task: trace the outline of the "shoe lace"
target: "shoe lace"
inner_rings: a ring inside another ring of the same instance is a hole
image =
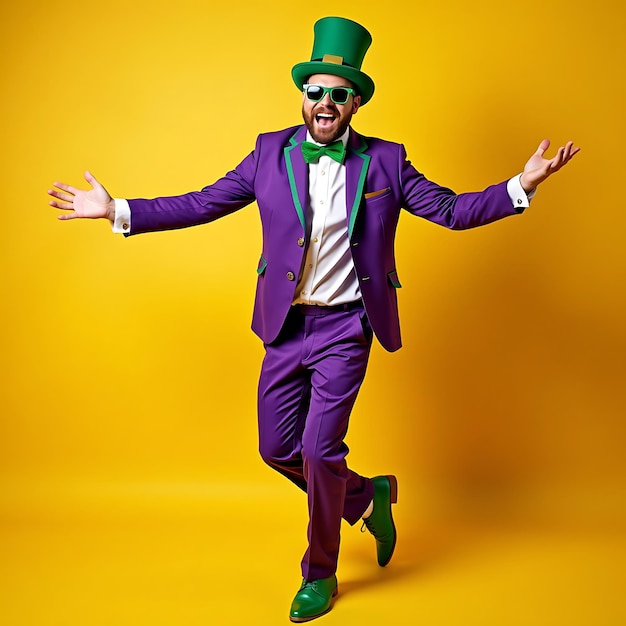
[[[372,535],[376,535],[376,531],[375,524],[371,519],[371,515],[370,517],[363,519],[363,522],[360,531],[361,533],[365,533],[367,529]]]
[[[371,518],[375,517],[372,515],[367,518],[363,519],[363,523],[360,530],[363,534],[366,528],[373,536],[376,540],[382,542],[386,541],[389,537],[389,532],[385,533],[381,528],[376,526],[376,521]]]

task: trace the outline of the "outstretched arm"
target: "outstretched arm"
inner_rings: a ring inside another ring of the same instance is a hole
[[[580,147],[574,147],[573,142],[569,142],[563,147],[559,148],[556,155],[551,159],[545,159],[543,155],[550,145],[548,138],[541,141],[537,150],[531,157],[526,164],[520,180],[522,186],[527,193],[533,191],[537,186],[551,175],[559,170],[570,161],[572,157],[580,151]]]
[[[66,184],[58,182],[53,183],[56,188],[48,190],[48,194],[56,199],[49,202],[50,206],[72,212],[59,214],[58,219],[65,220],[80,218],[94,219],[106,218],[113,224],[115,217],[115,205],[114,201],[106,190],[88,170],[84,175],[86,181],[91,185],[92,189],[88,190],[82,190]]]

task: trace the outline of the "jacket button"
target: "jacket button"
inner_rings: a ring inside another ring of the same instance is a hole
[[[295,280],[295,276],[293,272],[289,271],[286,275],[287,279],[291,281]]]
[[[302,237],[300,237],[297,241],[297,243],[299,247],[303,247],[305,242],[305,239]]]

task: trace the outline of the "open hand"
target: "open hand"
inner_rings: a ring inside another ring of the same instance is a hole
[[[579,147],[574,147],[573,142],[569,142],[563,147],[559,148],[556,155],[551,159],[545,159],[543,155],[550,145],[549,139],[543,139],[538,148],[525,165],[521,179],[521,185],[527,193],[531,191],[552,174],[556,172],[569,162],[573,156],[580,151]]]
[[[86,218],[91,219],[106,218],[113,222],[115,218],[115,205],[113,200],[106,190],[88,170],[84,175],[86,181],[91,185],[92,189],[88,190],[83,190],[58,182],[53,183],[57,189],[48,190],[48,194],[56,199],[49,202],[50,206],[72,212],[60,214],[57,219],[66,220],[78,218]]]

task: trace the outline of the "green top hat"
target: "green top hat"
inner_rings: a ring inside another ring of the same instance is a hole
[[[292,76],[296,85],[300,90],[306,82],[308,77],[314,74],[328,74],[340,76],[347,79],[353,83],[361,97],[361,105],[367,103],[372,97],[375,87],[372,79],[360,70],[365,55],[372,41],[370,33],[363,27],[354,21],[338,17],[323,17],[314,24],[314,44],[310,62],[305,62],[295,65],[292,70]]]

